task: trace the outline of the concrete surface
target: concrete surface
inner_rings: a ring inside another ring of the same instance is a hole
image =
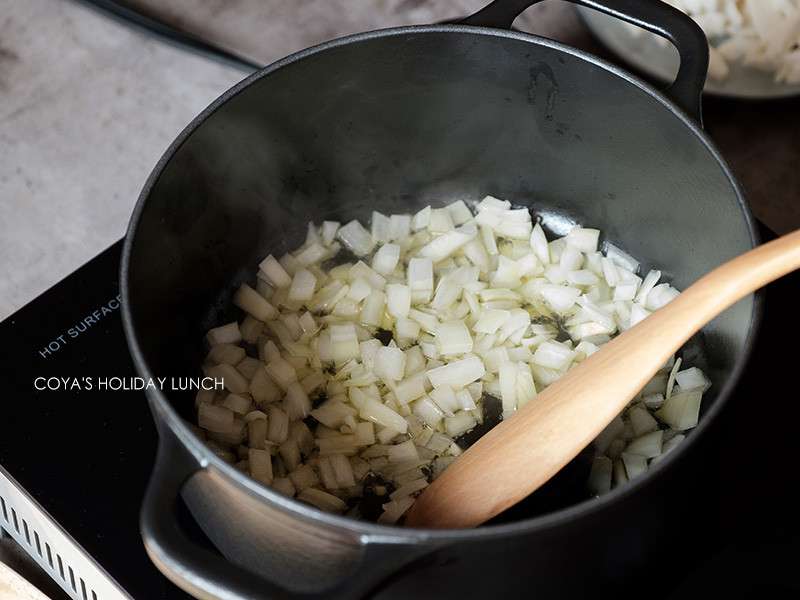
[[[127,220],[142,183],[164,149],[191,118],[219,94],[242,77],[241,73],[141,36],[81,6],[61,0],[0,0],[0,233],[0,319],[5,317],[122,236]]]

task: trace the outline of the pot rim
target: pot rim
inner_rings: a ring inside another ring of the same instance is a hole
[[[181,419],[161,390],[150,390],[148,394],[153,413],[158,415],[180,441],[198,460],[200,470],[215,470],[243,491],[304,521],[348,532],[361,539],[363,543],[416,544],[422,542],[446,543],[475,540],[484,540],[511,535],[523,535],[554,528],[565,522],[595,514],[629,498],[646,486],[650,485],[681,459],[695,443],[695,438],[703,434],[729,399],[749,360],[763,313],[763,293],[756,292],[744,347],[714,403],[685,441],[643,476],[600,497],[587,499],[554,512],[510,523],[461,530],[408,528],[377,524],[328,513],[281,494],[253,480],[212,453]],[[150,193],[175,153],[208,118],[229,100],[259,80],[280,69],[313,55],[346,45],[382,38],[412,34],[453,33],[509,39],[542,46],[566,53],[603,69],[648,94],[679,119],[699,140],[718,164],[733,188],[754,248],[761,241],[753,216],[738,183],[724,159],[700,126],[660,91],[627,71],[587,52],[544,37],[519,31],[461,25],[413,25],[369,31],[337,38],[293,53],[248,76],[227,90],[211,103],[184,128],[163,154],[147,179],[137,200],[125,236],[120,267],[121,312],[124,332],[135,368],[145,378],[153,376],[141,350],[133,317],[130,310],[128,279],[132,251],[140,219]]]

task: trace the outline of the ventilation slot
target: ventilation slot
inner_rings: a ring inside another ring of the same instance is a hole
[[[13,540],[35,560],[66,593],[73,600],[132,600],[129,596],[78,546],[49,517],[17,484],[8,478],[0,466],[0,524]]]
[[[31,546],[31,539],[29,530],[27,522],[25,519],[22,519],[25,538],[28,545],[29,546]]]

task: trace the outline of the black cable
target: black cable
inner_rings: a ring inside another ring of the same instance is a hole
[[[132,7],[127,2],[111,0],[75,0],[126,25],[137,29],[147,34],[152,35],[174,46],[227,64],[248,73],[259,70],[262,66],[210,43],[197,36],[170,26],[156,18]]]

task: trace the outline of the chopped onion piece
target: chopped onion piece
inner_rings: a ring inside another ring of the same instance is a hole
[[[347,297],[357,302],[361,301],[368,297],[372,293],[373,289],[365,278],[358,277],[350,284]]]
[[[623,460],[618,459],[614,461],[613,468],[613,480],[614,486],[619,486],[627,483],[628,479]]]
[[[377,242],[385,243],[389,241],[390,237],[390,232],[391,222],[390,218],[377,211],[373,211],[371,221],[371,237]]]
[[[445,427],[448,435],[454,438],[473,429],[477,425],[477,421],[469,412],[462,411],[453,416],[445,418]]]
[[[211,329],[207,334],[207,342],[212,346],[219,344],[235,344],[241,341],[242,337],[238,322],[233,322]]]
[[[291,286],[291,277],[277,260],[272,255],[268,255],[259,265],[260,271],[271,285],[277,288],[285,288]]]
[[[475,237],[477,231],[473,229],[466,229],[466,225],[461,228],[449,231],[435,238],[420,250],[420,256],[424,258],[428,258],[435,263],[443,260],[450,256]]]
[[[667,381],[665,397],[668,399],[671,397],[673,390],[677,374],[681,366],[682,362],[682,358],[677,358],[671,370]]]
[[[301,466],[289,473],[289,478],[297,490],[300,491],[304,490],[313,486],[319,484],[319,480],[313,468],[309,465],[306,464]]]
[[[270,377],[285,391],[291,384],[297,381],[297,373],[293,366],[287,361],[279,357],[269,361],[266,366],[266,370]]]
[[[249,388],[249,383],[242,374],[238,372],[234,366],[227,364],[220,364],[212,367],[207,370],[208,376],[217,379],[221,379],[226,389],[235,394],[243,394],[248,392]]]
[[[663,431],[657,430],[638,437],[629,443],[625,451],[626,453],[639,455],[648,458],[652,458],[661,454],[663,435]]]
[[[271,320],[277,317],[278,313],[277,309],[247,284],[242,284],[234,295],[233,302],[236,306],[240,308],[261,322]]]
[[[298,494],[297,498],[314,506],[322,510],[330,512],[343,512],[347,507],[344,501],[335,496],[324,491],[309,487],[303,490]]]
[[[281,390],[271,379],[267,373],[266,369],[262,368],[255,373],[250,383],[248,390],[256,403],[262,406],[279,400],[281,395]]]
[[[359,410],[360,417],[364,419],[392,429],[400,433],[405,433],[407,429],[408,425],[405,419],[395,411],[388,407],[373,399],[367,398]]]
[[[376,290],[365,299],[360,315],[360,322],[366,325],[377,326],[381,324],[386,301],[386,295],[382,292]]]
[[[454,390],[448,386],[442,386],[431,391],[430,397],[446,416],[450,417],[453,416],[460,406]]]
[[[449,211],[446,209],[432,209],[430,213],[428,228],[431,232],[440,234],[448,232],[454,229],[455,226]]]
[[[450,321],[439,324],[436,330],[436,343],[440,353],[445,356],[471,352],[473,348],[473,341],[469,331],[466,325],[462,320],[457,321]]]
[[[284,408],[290,420],[296,420],[305,418],[311,410],[311,403],[305,391],[299,383],[295,381],[288,386],[284,402]]]
[[[701,392],[705,392],[711,385],[711,383],[702,371],[696,367],[692,367],[687,369],[680,371],[675,374],[675,380],[680,387],[681,391],[700,389]]]
[[[368,255],[374,249],[375,241],[368,231],[363,227],[359,221],[353,220],[340,228],[337,233],[338,239],[354,254],[359,257]]]
[[[574,306],[581,294],[580,290],[576,288],[558,285],[545,284],[538,287],[538,292],[546,303],[555,311],[559,313],[563,313],[568,311]]]
[[[272,483],[273,479],[273,473],[271,455],[265,450],[251,448],[248,452],[248,460],[250,475],[257,480],[268,485]]]
[[[396,318],[404,318],[408,316],[411,305],[411,292],[408,286],[400,284],[389,284],[386,286],[387,308],[389,314]]]
[[[646,305],[647,297],[652,289],[653,289],[660,279],[662,274],[660,270],[650,270],[644,280],[635,299],[638,304]]]
[[[329,460],[334,471],[337,484],[341,488],[346,488],[354,486],[356,484],[352,467],[348,458],[343,455],[332,455]]]
[[[623,452],[621,455],[622,461],[624,465],[628,479],[631,480],[645,473],[648,467],[647,458],[640,455]]]
[[[576,353],[560,343],[553,341],[544,341],[536,350],[533,357],[533,362],[538,365],[548,368],[555,369],[562,369],[569,365]]]
[[[452,220],[455,225],[461,225],[471,220],[473,217],[472,213],[463,200],[459,200],[450,204],[446,207],[450,215]]]
[[[697,425],[702,398],[702,389],[695,389],[693,390],[684,391],[672,395],[666,400],[661,408],[656,412],[656,416],[675,430],[684,431],[692,428]]]
[[[202,402],[198,408],[198,423],[200,427],[208,431],[215,432],[225,432],[230,430],[234,421],[234,415],[233,411],[225,407]]]
[[[629,324],[630,328],[634,326],[649,316],[651,313],[644,308],[638,304],[634,304],[631,308]]]
[[[540,224],[538,222],[533,228],[529,239],[531,247],[538,260],[544,265],[548,265],[550,262],[550,249],[544,232]]]
[[[649,411],[637,405],[628,411],[628,418],[629,418],[635,435],[640,436],[647,433],[652,432],[658,429],[658,424]]]
[[[325,248],[321,243],[315,242],[311,244],[296,256],[297,262],[303,267],[308,267],[320,262],[329,256],[330,256],[331,252],[329,248]]]
[[[374,361],[374,371],[377,376],[386,381],[398,381],[404,378],[406,357],[403,351],[398,348],[386,347],[381,347],[376,350]]]
[[[651,410],[656,410],[662,406],[665,400],[664,395],[660,393],[648,394],[650,395],[643,396],[642,400],[646,407]]]
[[[432,210],[430,206],[426,206],[414,215],[412,219],[412,231],[419,231],[428,227],[430,220]]]
[[[637,273],[639,266],[639,262],[629,255],[613,244],[607,242],[606,247],[606,257],[616,265],[632,273]]]
[[[289,438],[287,441],[280,445],[278,451],[282,461],[287,470],[294,470],[300,465],[302,460],[299,448],[297,442]]]
[[[354,455],[358,450],[358,445],[354,435],[334,435],[330,437],[317,438],[316,443],[319,448],[320,456],[329,456],[337,454],[342,454],[350,456]]]
[[[291,480],[287,477],[283,477],[279,478],[276,478],[273,480],[272,487],[275,491],[287,496],[292,497],[295,495],[296,491],[295,487]]]
[[[229,409],[235,413],[240,415],[244,415],[250,412],[251,404],[251,400],[247,397],[231,393],[227,395],[219,405]]]
[[[662,447],[662,451],[660,455],[652,459],[651,464],[655,464],[661,460],[672,450],[676,447],[687,437],[683,434],[677,434],[668,440],[664,442]]]
[[[437,368],[427,371],[427,376],[434,388],[448,385],[455,388],[463,387],[482,378],[485,373],[485,369],[482,361],[478,357],[473,355]]]
[[[305,269],[301,269],[295,274],[290,287],[288,296],[289,300],[301,302],[309,301],[313,297],[317,281],[314,275],[309,271]]]
[[[490,309],[482,312],[480,317],[473,327],[473,330],[480,333],[485,333],[489,334],[494,333],[508,321],[510,317],[510,312],[506,310],[492,310]]]
[[[336,234],[340,226],[340,222],[328,221],[324,221],[322,225],[322,231],[321,235],[322,239],[324,245],[329,246],[332,244],[336,236]]]
[[[509,417],[517,410],[517,396],[516,392],[517,386],[517,377],[518,371],[516,365],[509,361],[505,361],[499,367],[499,376],[503,413],[504,419]]]
[[[579,227],[575,227],[569,232],[565,238],[567,245],[572,247],[583,253],[593,253],[597,250],[600,231],[596,229],[583,228]]]
[[[655,286],[647,295],[646,308],[652,311],[658,310],[679,296],[679,291],[668,284],[664,283]]]
[[[400,444],[389,446],[387,453],[389,461],[393,463],[401,463],[407,461],[415,461],[419,459],[419,455],[417,449],[412,440],[408,440]]]
[[[338,363],[346,361],[360,356],[360,349],[355,327],[351,322],[339,325],[331,325],[329,329],[330,333],[330,341],[334,361]]]
[[[372,268],[377,272],[383,275],[389,275],[394,271],[398,263],[400,256],[400,247],[392,243],[387,243],[380,247],[373,257],[372,262]]]
[[[281,444],[288,438],[289,428],[289,419],[285,412],[279,408],[273,406],[269,408],[268,419],[268,426],[267,439],[277,444]]]
[[[236,365],[244,359],[246,353],[244,348],[228,343],[223,343],[212,346],[207,357],[208,361],[218,364],[223,364]]]
[[[411,234],[411,222],[412,218],[410,215],[402,214],[396,214],[390,216],[389,237],[389,241],[403,241]]]

